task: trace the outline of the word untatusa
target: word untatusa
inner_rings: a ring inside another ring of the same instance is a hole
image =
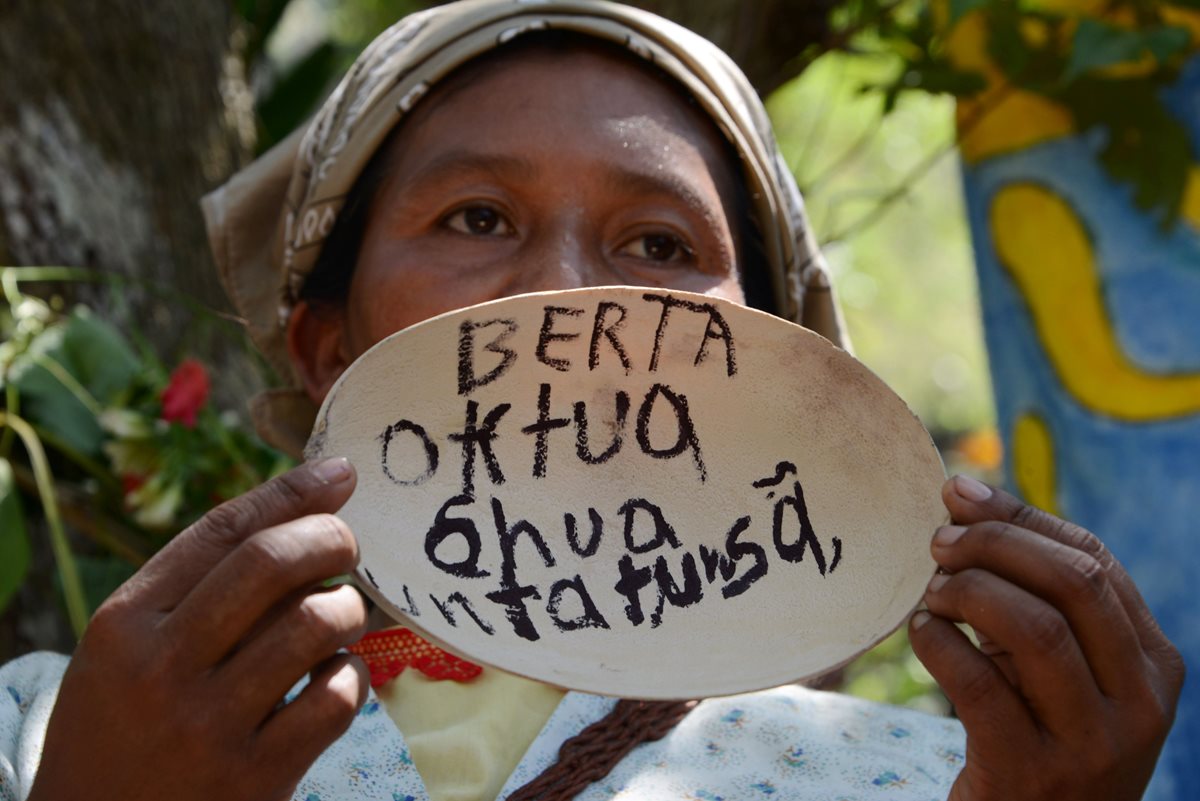
[[[460,513],[475,502],[471,495],[450,497],[439,509],[424,538],[423,555],[435,569],[461,580],[463,589],[441,597],[426,592],[432,608],[418,602],[408,584],[403,587],[407,616],[438,614],[453,626],[472,624],[493,637],[500,617],[524,640],[538,641],[547,626],[564,633],[590,628],[610,629],[614,623],[600,610],[621,608],[624,626],[658,628],[668,607],[689,608],[708,598],[732,599],[747,592],[777,563],[785,566],[809,563],[818,579],[832,574],[842,561],[842,539],[830,536],[827,549],[813,527],[795,465],[781,461],[773,476],[753,482],[755,489],[781,488],[765,496],[774,500],[768,520],[756,528],[752,515],[738,517],[726,530],[721,546],[685,548],[660,506],[644,498],[630,498],[616,509],[617,526],[612,526],[600,509],[586,509],[586,525],[570,512],[562,514],[562,535],[549,538],[528,520],[514,519],[500,498],[491,496],[485,524]],[[573,564],[597,557],[603,538],[619,536],[624,547],[614,567],[607,571],[616,581],[597,584],[595,576],[607,574],[604,570],[589,570],[589,581],[579,571],[542,585],[520,579],[517,544],[526,542],[520,553],[534,555],[540,568],[556,568],[565,551],[573,555]],[[790,493],[782,488],[790,480]]]

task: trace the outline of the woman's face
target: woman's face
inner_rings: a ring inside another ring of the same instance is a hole
[[[524,292],[619,284],[675,288],[741,301],[733,210],[729,206],[737,181],[713,123],[672,88],[629,59],[590,47],[563,55],[532,49],[489,61],[452,80],[421,102],[394,137],[385,160],[387,175],[373,202],[345,310],[340,315],[315,314],[302,304],[292,317],[291,347],[313,399],[318,402],[348,363],[387,335],[445,311]]]

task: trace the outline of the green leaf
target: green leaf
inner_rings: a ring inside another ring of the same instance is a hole
[[[11,381],[20,394],[23,414],[75,450],[91,456],[98,455],[103,433],[88,406],[68,387],[46,367],[47,360],[64,352],[65,325],[57,325],[46,330],[33,341],[27,351],[14,361],[10,374]]]
[[[125,389],[140,370],[140,361],[121,333],[109,323],[95,316],[85,307],[77,307],[68,319],[64,345],[66,349],[66,365],[72,373],[102,405],[109,405],[118,393]]]
[[[916,66],[902,77],[907,88],[919,88],[932,93],[946,93],[959,97],[974,94],[983,90],[986,86],[986,81],[983,76],[975,72],[958,70],[946,61],[932,60]]]
[[[1066,83],[1072,81],[1087,71],[1136,60],[1143,51],[1143,38],[1140,31],[1119,28],[1091,18],[1084,18],[1079,22],[1072,41],[1070,58],[1063,78]]]
[[[67,319],[44,330],[13,363],[9,377],[21,395],[23,414],[68,446],[88,456],[98,456],[104,434],[96,418],[97,414],[131,383],[141,369],[138,359],[118,331],[83,308],[77,308]]]
[[[16,487],[11,466],[7,460],[0,456],[0,610],[4,610],[23,581],[31,560],[31,553],[18,491]]]
[[[1190,43],[1190,32],[1185,28],[1177,26],[1159,26],[1144,32],[1144,46],[1160,64],[1166,62],[1172,58],[1183,53]]]
[[[1070,58],[1063,76],[1064,83],[1070,83],[1086,72],[1123,63],[1135,62],[1148,52],[1161,63],[1182,52],[1189,43],[1189,33],[1185,28],[1170,26],[1158,26],[1147,29],[1129,29],[1121,28],[1090,18],[1082,18],[1079,23],[1072,41]]]
[[[250,26],[250,34],[245,53],[247,60],[251,61],[261,55],[267,41],[275,30],[290,3],[290,0],[236,0],[235,11]]]
[[[990,10],[988,17],[988,32],[987,51],[995,63],[1010,80],[1019,83],[1029,79],[1030,66],[1034,57],[1033,50],[1022,34],[1020,29],[1021,17],[1008,4]]]
[[[263,149],[281,140],[311,115],[318,102],[323,98],[340,68],[339,51],[332,43],[327,41],[315,48],[290,70],[279,78],[268,94],[259,100],[256,109],[265,134],[265,141],[259,145]]]
[[[990,0],[950,0],[949,5],[949,13],[948,28],[952,27],[964,16],[971,12],[987,6]]]
[[[1178,221],[1188,177],[1187,167],[1191,162],[1191,144],[1186,127],[1174,117],[1160,99],[1160,84],[1152,78],[1111,79],[1083,77],[1059,97],[1071,111],[1080,130],[1101,126],[1109,135],[1100,156],[1101,163],[1112,178],[1132,186],[1136,207],[1154,213],[1163,229],[1168,230]]]

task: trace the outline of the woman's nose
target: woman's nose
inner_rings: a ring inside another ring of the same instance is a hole
[[[591,236],[588,232],[564,226],[553,232],[548,232],[538,241],[532,242],[525,255],[527,263],[519,272],[524,283],[523,292],[571,289],[620,283],[610,267],[597,237]]]

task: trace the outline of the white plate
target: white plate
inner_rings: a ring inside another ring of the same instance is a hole
[[[738,693],[811,677],[852,659],[894,630],[915,607],[936,568],[928,550],[932,532],[949,517],[939,499],[944,467],[927,433],[905,404],[859,361],[809,331],[766,314],[702,295],[622,287],[517,296],[438,316],[385,339],[353,364],[327,396],[308,446],[309,457],[347,455],[358,470],[358,488],[341,513],[360,541],[359,582],[386,610],[466,658],[566,688],[627,697],[686,698]]]

